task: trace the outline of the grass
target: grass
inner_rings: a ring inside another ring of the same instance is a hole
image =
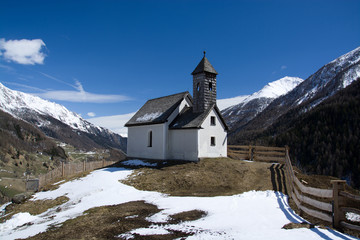
[[[83,215],[73,219],[68,220],[59,226],[53,226],[47,231],[27,239],[37,240],[58,239],[115,239],[113,238],[124,239],[118,235],[125,234],[134,229],[142,228],[146,228],[154,224],[146,220],[146,218],[161,211],[156,206],[142,201],[135,201],[117,205],[97,207],[85,211]],[[203,217],[205,213],[201,211],[189,211],[173,215],[171,220],[168,222],[163,224],[185,221],[192,221]],[[153,235],[141,236],[135,234],[133,239],[165,239],[174,239],[188,236],[193,234],[179,231],[169,231],[169,234],[161,235]]]
[[[70,199],[69,198],[65,196],[61,196],[55,199],[38,200],[34,201],[28,200],[21,204],[11,204],[6,207],[6,215],[0,218],[0,222],[3,222],[9,219],[15,214],[22,212],[28,212],[32,215],[37,215],[42,213],[48,210],[49,209],[62,204],[68,201]]]
[[[59,160],[52,160],[50,156],[44,153],[33,153],[22,151],[17,155],[12,156],[8,153],[4,153],[5,162],[0,159],[0,204],[10,199],[16,194],[26,191],[25,186],[25,174],[27,171],[31,171],[30,178],[36,178],[40,175],[48,172],[54,168],[58,167],[60,163]],[[97,150],[93,153],[90,154],[76,149],[72,146],[67,144],[62,146],[69,157],[66,161],[80,162],[87,160],[96,160],[105,158],[110,156],[109,152],[105,150]],[[54,189],[50,186],[45,186],[49,189]],[[57,145],[61,145],[59,141]]]
[[[123,183],[133,186],[138,189],[143,190],[156,191],[174,196],[214,196],[239,194],[245,192],[253,190],[261,191],[268,190],[272,190],[273,186],[271,180],[271,173],[269,169],[272,164],[257,162],[248,162],[224,158],[216,159],[204,159],[196,163],[193,162],[185,164],[170,166],[166,166],[160,169],[144,168],[136,169]]]
[[[268,190],[282,191],[286,194],[283,169],[278,165],[260,162],[250,162],[226,158],[204,159],[196,163],[188,162],[162,164],[154,168],[138,168],[123,182],[136,188],[142,190],[156,191],[175,196],[218,196],[238,194],[253,190],[263,191]],[[135,201],[117,205],[97,207],[85,211],[83,215],[52,227],[47,231],[34,236],[28,239],[68,239],[70,235],[72,239],[113,239],[134,229],[148,227],[156,224],[148,222],[146,218],[161,211],[154,205],[141,201]],[[33,202],[27,201],[24,206],[14,210],[13,214],[19,211],[32,211],[32,214],[37,214],[67,201],[66,197],[62,197],[53,202]],[[207,213],[199,210],[193,210],[172,215],[166,222],[160,224],[175,224],[184,221],[193,221],[205,217]],[[310,186],[328,188],[332,177],[304,175],[298,172],[297,176],[301,179],[308,182]],[[169,234],[161,235],[141,236],[135,234],[133,239],[172,239],[185,237],[193,234],[179,231],[173,231],[169,230]],[[79,174],[64,180],[68,181],[85,176],[89,172]],[[322,223],[304,214],[303,217],[313,223],[322,225]],[[57,185],[48,185],[44,190],[52,190],[58,187]],[[290,202],[292,208],[296,210],[295,206]],[[45,206],[41,208],[32,204]],[[357,235],[349,231],[350,235]]]

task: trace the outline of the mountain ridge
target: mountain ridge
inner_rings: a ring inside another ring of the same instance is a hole
[[[68,142],[77,147],[82,149],[89,150],[94,147],[97,148],[116,148],[126,152],[126,139],[115,133],[102,127],[96,126],[82,118],[74,112],[70,111],[62,105],[42,99],[42,98],[18,91],[12,90],[0,83],[0,108],[14,117],[24,120],[34,125],[45,132],[49,136],[59,139],[61,141]]]
[[[266,108],[245,124],[238,124],[233,128],[229,139],[231,143],[244,143],[253,140],[255,135],[263,131],[276,121],[281,116],[290,110],[300,105],[299,113],[308,111],[341,89],[350,84],[360,76],[360,47],[359,47],[343,55],[325,65],[289,92],[273,100]]]
[[[233,105],[221,110],[224,117],[231,130],[235,126],[244,125],[252,119],[259,113],[265,109],[273,100],[280,96],[285,94],[290,91],[304,80],[297,77],[291,77],[287,76],[267,84],[260,90],[250,95],[241,96],[233,98],[218,101],[220,106],[231,103]]]

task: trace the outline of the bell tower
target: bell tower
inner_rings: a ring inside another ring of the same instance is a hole
[[[210,63],[206,57],[206,53],[204,50],[204,56],[200,62],[192,73],[193,77],[193,111],[196,113],[203,112],[213,104],[216,104],[216,75],[218,74]]]

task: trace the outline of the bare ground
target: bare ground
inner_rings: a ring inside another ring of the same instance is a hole
[[[196,162],[177,162],[161,163],[156,167],[151,168],[139,167],[123,182],[136,188],[142,190],[156,191],[175,196],[214,196],[238,194],[253,190],[271,190],[280,191],[287,194],[283,165],[259,162],[251,162],[226,158],[206,159]],[[155,224],[147,221],[146,218],[160,211],[156,206],[142,201],[136,201],[117,205],[99,207],[87,210],[82,216],[69,220],[58,226],[51,227],[48,231],[39,234],[29,239],[125,239],[121,234],[125,234],[134,229],[148,227]],[[198,210],[174,214],[168,221],[160,224],[175,224],[182,221],[193,221],[205,217],[206,213]],[[169,234],[144,236],[135,234],[133,239],[172,239],[190,236],[192,232],[169,231]],[[328,188],[331,178],[323,176],[308,176],[298,172],[297,177],[318,187]],[[294,204],[290,201],[292,208],[312,223],[323,226],[328,224],[320,222],[316,219],[298,212]],[[301,224],[294,227],[307,227]],[[65,199],[58,199],[65,202]],[[354,233],[348,232],[349,234],[354,235]]]
[[[259,162],[250,162],[225,158],[217,159],[204,159],[196,163],[194,162],[178,165],[170,166],[166,166],[159,169],[153,168],[144,168],[136,169],[123,183],[133,186],[138,189],[162,192],[174,196],[214,196],[239,194],[245,192],[253,190],[263,191],[266,190],[273,190],[273,185],[271,177],[271,169],[272,164]]]

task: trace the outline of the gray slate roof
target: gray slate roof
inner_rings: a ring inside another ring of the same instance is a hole
[[[206,111],[198,113],[194,113],[193,111],[193,107],[186,107],[174,120],[170,125],[169,128],[172,129],[182,129],[201,128],[201,126],[204,121],[211,111],[213,109],[215,110],[220,118],[220,119],[225,127],[225,130],[228,130],[228,127],[225,122],[222,116],[220,111],[216,105],[216,104],[211,105]]]
[[[192,100],[190,95],[188,91],[184,92],[159,98],[148,100],[141,108],[125,125],[126,127],[144,125],[164,123],[172,113],[185,97],[189,96],[190,102]]]
[[[216,75],[218,74],[208,60],[205,56],[204,56],[200,63],[199,63],[195,69],[192,73],[192,75],[194,75],[198,73],[206,72],[216,74]]]

